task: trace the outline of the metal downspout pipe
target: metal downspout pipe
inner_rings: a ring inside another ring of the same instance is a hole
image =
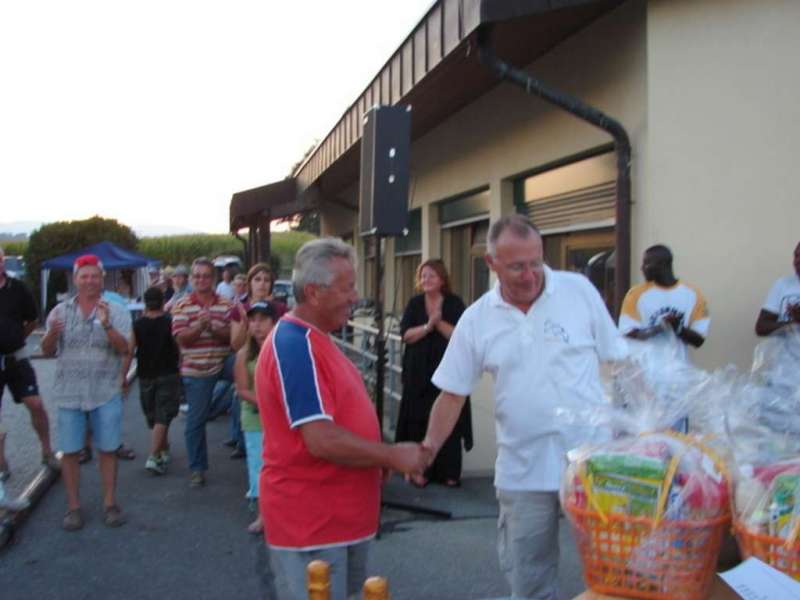
[[[613,138],[617,157],[615,249],[615,274],[614,297],[615,317],[619,314],[623,298],[630,285],[630,258],[631,254],[630,229],[631,182],[630,177],[631,148],[629,136],[621,123],[597,109],[577,98],[548,86],[521,69],[508,64],[497,57],[491,45],[491,25],[482,25],[477,32],[477,38],[480,61],[496,73],[500,79],[507,80],[523,88],[528,94],[536,96],[605,131]]]

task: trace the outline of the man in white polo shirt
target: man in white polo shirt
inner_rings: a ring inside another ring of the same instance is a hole
[[[443,359],[432,380],[442,391],[432,410],[424,443],[435,455],[454,427],[464,402],[484,372],[493,375],[498,452],[494,479],[499,503],[498,546],[500,564],[510,582],[514,598],[553,599],[557,597],[559,486],[566,463],[565,453],[577,443],[591,437],[591,428],[568,425],[556,416],[558,406],[588,406],[604,402],[599,373],[599,361],[622,359],[628,350],[597,291],[583,275],[551,270],[544,265],[541,236],[527,218],[514,214],[495,222],[489,231],[487,262],[498,278],[498,284],[466,310],[455,329]]]

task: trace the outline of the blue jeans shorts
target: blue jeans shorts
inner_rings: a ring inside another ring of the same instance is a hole
[[[101,452],[113,452],[122,444],[121,435],[123,408],[122,394],[116,394],[110,401],[90,411],[58,408],[58,439],[59,449],[67,454],[79,452],[84,446],[87,424],[92,433],[92,445]]]

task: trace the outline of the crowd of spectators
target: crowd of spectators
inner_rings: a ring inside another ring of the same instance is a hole
[[[8,386],[14,402],[25,405],[39,439],[43,464],[61,469],[68,504],[62,528],[74,532],[85,525],[79,490],[81,456],[90,444],[98,451],[105,525],[116,528],[127,521],[116,495],[117,459],[126,457],[121,434],[123,399],[129,392],[132,360],[137,364],[141,412],[152,435],[144,469],[156,476],[165,474],[172,460],[169,432],[183,402],[188,485],[202,489],[210,471],[205,424],[230,411],[232,458],[246,458],[248,484],[244,494],[256,516],[247,531],[264,536],[296,600],[305,597],[305,566],[315,558],[331,564],[331,598],[343,600],[357,589],[365,573],[371,539],[377,534],[381,482],[395,470],[421,488],[433,481],[454,488],[460,484],[462,447],[468,450],[473,443],[468,398],[484,372],[493,375],[498,448],[495,479],[499,506],[498,553],[515,598],[556,598],[559,490],[565,455],[581,427],[554,420],[552,407],[566,396],[587,407],[602,401],[599,364],[627,356],[627,338],[647,341],[671,330],[684,348],[702,346],[711,329],[707,302],[698,288],[675,277],[671,250],[662,244],[649,247],[642,256],[643,283],[629,290],[615,325],[595,287],[582,275],[552,270],[544,263],[542,237],[526,217],[514,215],[499,219],[489,230],[486,262],[497,278],[496,286],[467,308],[450,289],[447,270],[440,260],[426,260],[417,271],[418,292],[405,309],[400,331],[406,346],[403,377],[404,390],[395,444],[385,443],[361,374],[328,335],[344,327],[357,300],[354,248],[335,238],[322,238],[307,243],[297,252],[292,279],[297,303],[291,311],[272,294],[275,277],[267,263],[254,264],[245,274],[226,266],[217,285],[214,262],[199,257],[188,267],[151,271],[142,314],[134,319],[124,305],[105,295],[103,263],[94,255],[79,256],[73,267],[74,295],[56,306],[47,317],[41,352],[56,357],[55,383],[48,400],[56,409],[58,462],[51,446],[49,423],[25,344],[39,317],[31,294],[22,283],[5,275],[0,252],[0,393]],[[794,250],[794,273],[775,282],[754,327],[759,336],[780,334],[800,324],[800,243]],[[0,428],[0,508],[19,511],[26,503],[4,495],[2,484],[10,472],[3,452],[6,433]],[[131,291],[119,286],[117,294],[125,299]],[[684,419],[673,426],[685,431],[689,423]]]

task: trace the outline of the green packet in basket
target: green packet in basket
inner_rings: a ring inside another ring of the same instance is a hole
[[[626,476],[638,479],[662,482],[666,476],[667,464],[662,460],[658,458],[628,453],[609,452],[609,453],[596,453],[587,460],[587,474],[609,474]]]
[[[590,480],[597,508],[606,514],[613,513],[634,516],[655,517],[667,468],[663,461],[657,458],[625,453],[601,453],[593,456],[586,461],[587,475]]]

